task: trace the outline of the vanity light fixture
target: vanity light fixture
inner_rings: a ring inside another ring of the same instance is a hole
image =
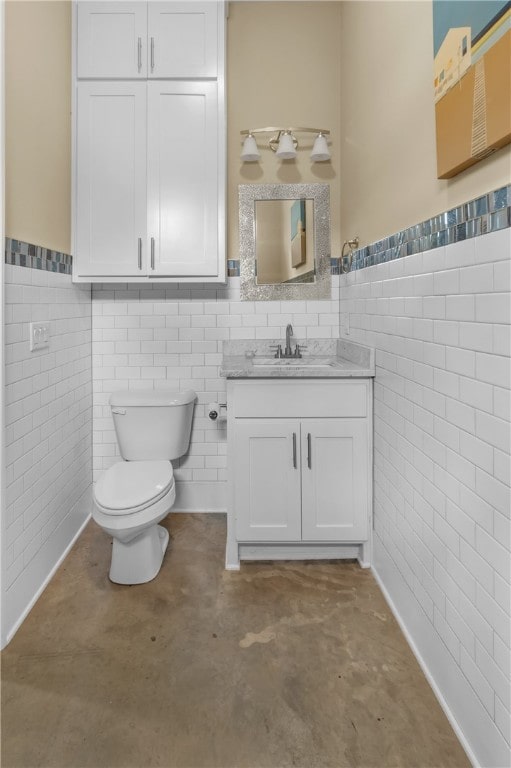
[[[323,133],[324,132],[320,132],[316,138],[311,155],[311,160],[314,162],[321,162],[326,161],[330,159],[330,153],[328,148],[327,141]]]
[[[258,149],[256,141],[250,131],[244,141],[241,157],[243,162],[257,162],[260,158],[260,153]]]
[[[296,149],[298,142],[294,138],[290,132],[285,132],[281,134],[276,151],[276,156],[280,159],[295,159],[297,154]]]
[[[331,158],[326,137],[331,133],[326,129],[297,127],[297,128],[266,127],[268,128],[249,129],[240,131],[241,135],[246,137],[244,141],[241,156],[242,162],[257,162],[261,156],[253,134],[275,134],[269,140],[268,145],[280,160],[295,159],[297,155],[298,141],[294,133],[317,134],[311,155],[312,162],[324,162]]]

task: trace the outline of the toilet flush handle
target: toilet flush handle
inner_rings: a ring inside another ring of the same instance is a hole
[[[113,414],[122,415],[126,415],[126,409],[122,408],[114,408],[116,407],[112,408],[112,412]]]

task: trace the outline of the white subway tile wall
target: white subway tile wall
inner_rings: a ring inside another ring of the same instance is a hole
[[[81,502],[91,485],[92,471],[91,312],[90,288],[73,286],[69,275],[5,264],[5,386],[7,504],[4,526],[6,541],[4,547],[4,590],[8,591],[26,570],[57,529]],[[29,352],[29,324],[34,321],[50,321],[50,348]],[[48,573],[63,552],[55,552],[55,563],[48,562]],[[34,583],[34,595],[42,584]]]
[[[207,415],[207,403],[225,400],[225,380],[219,376],[223,340],[285,338],[286,323],[292,323],[296,340],[306,343],[306,339],[339,337],[339,276],[332,276],[332,300],[318,301],[241,302],[239,292],[240,278],[229,278],[227,287],[191,286],[184,285],[144,287],[124,285],[94,285],[92,294],[93,346],[94,477],[120,458],[108,402],[112,391],[123,389],[174,387],[178,389],[193,388],[198,395],[189,450],[186,456],[174,463],[176,481],[181,484],[224,483],[226,479],[226,425],[211,421]]]
[[[511,315],[509,265],[511,250],[510,229],[505,230],[354,272],[340,277],[340,312],[350,314],[350,339],[376,348],[376,367],[374,414],[375,548],[390,558],[450,655],[453,663],[462,671],[500,736],[509,744],[510,572],[510,504],[509,481],[510,455],[510,359],[509,330]],[[403,272],[395,271],[401,261]]]
[[[124,388],[192,387],[199,394],[188,455],[175,463],[175,474],[189,509],[205,498],[196,489],[202,486],[216,497],[212,507],[218,509],[226,479],[226,426],[207,419],[207,403],[225,400],[225,380],[219,376],[223,340],[284,338],[286,323],[292,323],[297,341],[344,336],[376,348],[375,413],[375,552],[385,551],[452,661],[495,729],[486,741],[495,741],[495,734],[509,743],[510,563],[510,228],[334,277],[330,301],[240,302],[238,277],[229,278],[227,287],[177,285],[167,286],[96,285],[91,288],[71,285],[70,276],[6,264],[6,341],[7,507],[5,521],[5,585],[14,585],[55,530],[88,491],[90,480],[120,458],[108,402],[111,392]],[[29,353],[29,322],[50,320],[50,349]]]

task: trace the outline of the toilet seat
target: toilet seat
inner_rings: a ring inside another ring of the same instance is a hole
[[[174,484],[173,469],[170,461],[160,460],[156,461],[122,461],[118,462],[102,473],[94,489],[94,500],[98,509],[105,514],[111,516],[124,516],[137,513],[155,504],[166,495]]]

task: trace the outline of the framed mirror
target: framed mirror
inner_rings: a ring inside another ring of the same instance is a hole
[[[240,268],[241,286],[241,298],[248,300],[329,299],[331,295],[330,239],[329,184],[269,184],[265,185],[239,185]]]

